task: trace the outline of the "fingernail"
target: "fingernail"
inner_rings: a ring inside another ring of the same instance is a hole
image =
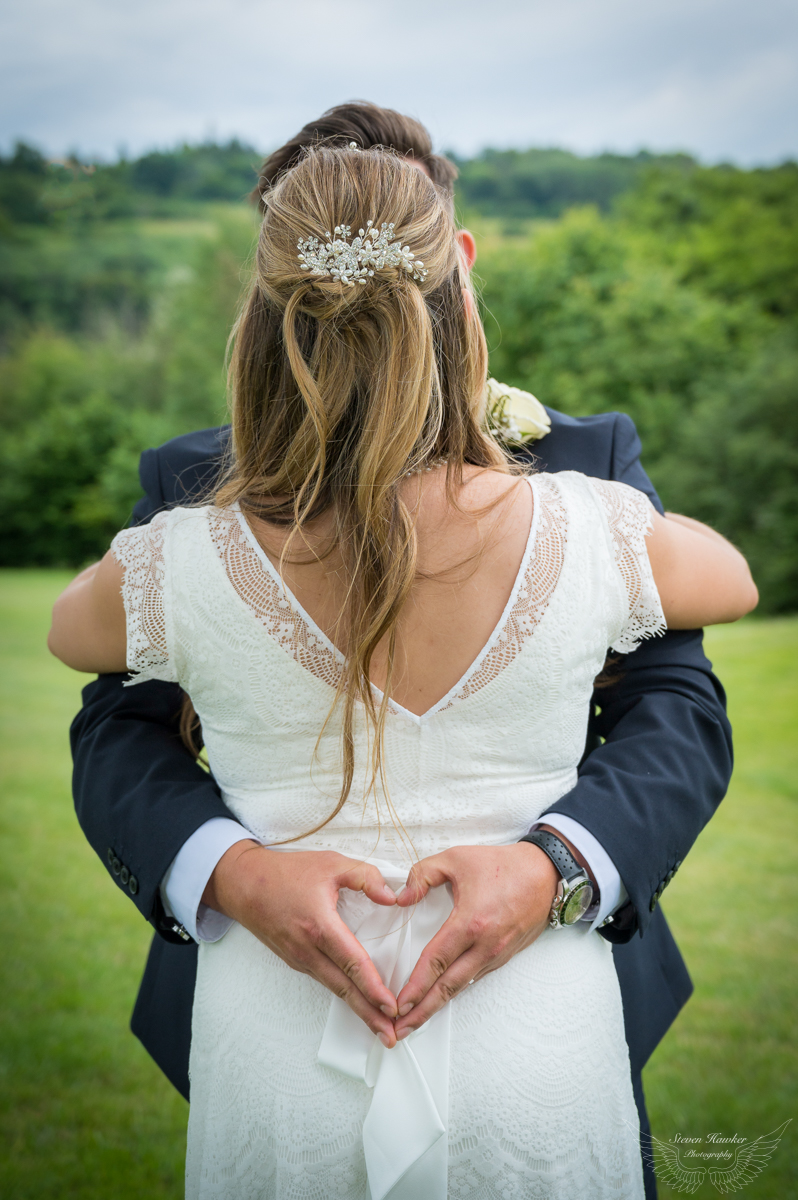
[[[404,1017],[413,1009],[414,1005],[413,1003],[406,1003],[400,1007],[398,1011],[400,1017]]]
[[[385,884],[383,887],[384,894],[393,901],[397,898],[395,892],[391,889],[389,885]]]
[[[406,1038],[413,1030],[409,1028],[395,1034],[396,1038],[397,1042],[398,1042]]]
[[[387,1018],[394,1020],[397,1014],[395,1007],[390,1007],[387,1005],[383,1005],[379,1008]]]
[[[407,890],[407,886],[403,885],[401,889],[396,893],[396,899],[399,900],[404,894]]]
[[[380,1040],[386,1049],[390,1047],[390,1039],[388,1034],[382,1032],[378,1035]]]

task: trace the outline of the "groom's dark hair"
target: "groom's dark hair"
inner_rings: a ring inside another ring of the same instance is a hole
[[[353,141],[363,150],[375,146],[391,147],[400,154],[414,159],[423,164],[435,184],[450,197],[453,193],[453,185],[458,173],[455,164],[445,157],[433,153],[431,138],[426,128],[415,119],[365,101],[352,101],[329,109],[317,119],[308,123],[292,138],[266,158],[260,169],[258,183],[250,198],[263,210],[262,193],[274,184],[281,174],[297,164],[305,148],[322,142],[345,145]]]

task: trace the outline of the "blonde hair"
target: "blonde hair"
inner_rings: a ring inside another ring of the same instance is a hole
[[[233,461],[215,500],[222,507],[238,501],[245,511],[290,528],[285,550],[309,522],[322,513],[332,514],[331,546],[341,555],[349,589],[336,640],[347,659],[333,707],[343,704],[343,783],[337,806],[323,824],[337,815],[350,792],[354,768],[353,720],[356,702],[362,702],[372,730],[371,786],[383,779],[383,733],[394,670],[397,620],[416,577],[417,547],[413,516],[401,498],[402,477],[433,459],[447,459],[447,486],[453,499],[465,463],[509,472],[507,456],[481,427],[487,369],[487,349],[476,307],[463,299],[470,282],[459,251],[449,197],[409,161],[381,147],[359,151],[321,145],[307,150],[264,197],[265,212],[256,253],[254,284],[235,328],[230,368]],[[395,234],[426,266],[426,279],[418,283],[400,268],[380,270],[364,284],[353,287],[301,271],[297,241],[323,235],[341,224],[364,229],[368,220],[395,225]],[[382,700],[376,704],[369,680],[373,654],[387,638],[387,676]]]

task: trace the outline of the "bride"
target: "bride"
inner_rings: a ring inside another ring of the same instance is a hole
[[[178,681],[199,713],[211,767],[229,808],[251,832],[265,871],[290,872],[310,889],[334,886],[359,967],[372,974],[381,1011],[346,1007],[342,973],[325,987],[237,923],[219,942],[201,944],[193,1015],[186,1193],[189,1197],[378,1200],[643,1196],[637,1120],[611,945],[574,919],[586,905],[551,863],[551,926],[523,930],[490,972],[451,984],[452,1000],[433,1014],[415,1009],[406,985],[420,954],[451,912],[451,893],[413,865],[455,846],[486,854],[531,852],[517,840],[576,780],[593,684],[609,646],[628,653],[647,635],[736,619],[757,603],[745,560],[718,534],[685,519],[660,517],[639,491],[572,473],[522,475],[483,427],[488,356],[450,206],[426,175],[390,151],[320,146],[309,151],[267,194],[253,288],[236,329],[232,364],[233,452],[224,481],[208,505],[175,509],[116,537],[108,555],[70,584],[55,607],[50,649],[75,669]]]

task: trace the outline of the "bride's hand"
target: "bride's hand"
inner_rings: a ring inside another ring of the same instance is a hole
[[[406,888],[398,894],[398,905],[409,906],[421,899],[429,889],[450,882],[455,906],[450,916],[423,951],[409,979],[397,998],[400,1016],[395,1025],[398,1041],[419,1027],[471,982],[494,970],[532,943],[546,927],[560,876],[548,856],[532,843],[519,843],[497,847],[471,846],[455,847],[420,861],[411,870]]]
[[[329,851],[274,852],[249,839],[233,845],[217,864],[202,899],[207,905],[239,922],[291,967],[312,976],[345,1002],[390,1049],[396,1042],[393,1020],[397,1013],[396,998],[383,983],[367,952],[341,919],[336,908],[340,888],[364,892],[375,904],[394,905],[395,896],[376,867]]]

